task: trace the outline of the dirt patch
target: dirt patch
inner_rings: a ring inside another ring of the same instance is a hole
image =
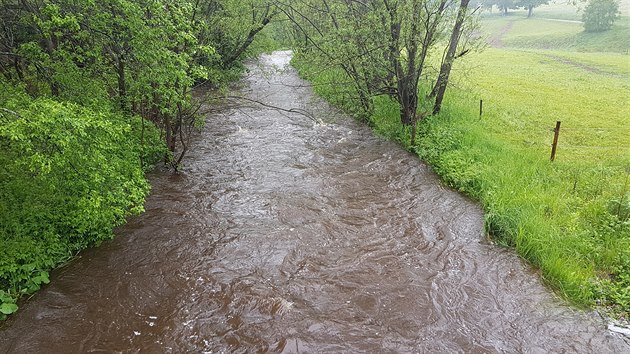
[[[491,38],[488,39],[488,44],[493,47],[496,48],[504,48],[505,46],[502,40],[505,35],[512,29],[514,22],[515,21],[510,21],[499,30],[498,33],[494,34]]]
[[[563,64],[575,67],[586,71],[591,73],[608,76],[627,76],[622,74],[608,71],[602,69],[595,66],[582,63],[571,60],[563,57],[550,54],[545,54],[545,56],[549,58],[559,62]]]

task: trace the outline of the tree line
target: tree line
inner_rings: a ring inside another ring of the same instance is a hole
[[[275,12],[271,4],[264,1],[197,0],[193,1],[143,0],[83,1],[62,0],[1,0],[0,71],[6,83],[22,85],[31,97],[49,96],[83,105],[115,103],[120,112],[139,116],[153,123],[162,133],[169,150],[174,153],[178,143],[185,150],[186,142],[181,133],[194,117],[194,107],[189,100],[193,84],[207,80],[214,84],[223,81],[253,41],[255,35],[269,23]]]
[[[582,20],[585,32],[601,32],[609,30],[613,27],[614,22],[619,18],[620,13],[618,0],[570,0],[565,3],[575,6],[576,13],[582,11]],[[508,10],[522,8],[528,10],[527,18],[532,17],[534,8],[544,5],[549,4],[549,0],[481,0],[480,4],[491,11],[494,5],[505,15],[508,15]]]
[[[468,0],[99,0],[0,0],[0,200],[0,317],[15,311],[18,296],[36,291],[47,279],[48,271],[77,252],[112,236],[112,230],[130,215],[141,212],[149,187],[143,173],[160,159],[176,170],[188,149],[191,131],[198,125],[200,104],[191,98],[195,87],[204,84],[217,87],[240,76],[242,59],[269,36],[265,29],[275,25],[276,33],[293,48],[298,59],[317,69],[335,71],[339,79],[330,84],[349,98],[358,116],[368,117],[373,113],[375,100],[383,96],[398,103],[401,123],[415,134],[416,123],[425,116],[440,114],[454,61],[476,48],[479,41],[475,8]]]
[[[254,40],[279,12],[269,1],[260,0],[0,0],[0,201],[0,318],[17,310],[16,299],[22,294],[31,293],[47,280],[48,271],[80,250],[112,236],[113,227],[122,224],[129,215],[141,212],[149,187],[143,172],[160,159],[176,169],[187,151],[191,132],[199,123],[199,104],[192,99],[193,88],[203,83],[216,88],[237,77],[242,69],[241,60],[262,41]]]
[[[342,92],[355,102],[355,113],[366,118],[373,114],[375,97],[384,96],[396,101],[400,109],[400,120],[403,125],[411,128],[414,141],[416,123],[425,116],[438,114],[441,109],[454,61],[480,45],[476,12],[478,8],[470,7],[470,0],[359,0],[351,1],[329,0],[302,0],[283,4],[281,11],[291,22],[298,58],[304,58],[308,65],[323,69],[339,69],[342,78],[334,83]]]

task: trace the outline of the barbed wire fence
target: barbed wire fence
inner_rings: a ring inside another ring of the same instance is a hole
[[[618,142],[607,146],[597,145],[582,145],[567,143],[559,144],[560,131],[579,132],[591,131],[602,132],[612,132],[616,129],[611,128],[597,127],[566,127],[561,128],[561,121],[557,121],[555,127],[552,131],[554,132],[551,148],[551,161],[554,161],[559,147],[566,149],[579,150],[583,149],[598,150],[616,150],[620,152],[627,151],[629,157],[630,155],[630,145],[624,145]]]

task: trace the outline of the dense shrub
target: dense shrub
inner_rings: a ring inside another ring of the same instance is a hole
[[[2,300],[0,317],[16,310],[12,303],[20,294],[35,292],[41,283],[47,282],[47,271],[70,258],[78,251],[112,236],[112,228],[123,223],[128,215],[142,212],[144,199],[149,189],[140,160],[145,158],[145,166],[151,165],[164,151],[157,130],[145,121],[143,129],[131,129],[142,124],[139,118],[112,113],[105,107],[98,112],[72,103],[63,103],[47,98],[30,98],[9,85],[2,85],[5,95],[0,95],[0,198],[0,298]]]
[[[616,0],[590,0],[584,11],[583,17],[584,27],[586,32],[600,32],[608,30],[612,28],[614,22],[617,18],[619,13],[619,6]]]

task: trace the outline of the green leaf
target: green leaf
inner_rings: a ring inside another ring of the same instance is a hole
[[[17,311],[18,310],[18,306],[16,304],[10,303],[2,303],[2,305],[0,305],[0,313],[7,315],[11,314]]]

